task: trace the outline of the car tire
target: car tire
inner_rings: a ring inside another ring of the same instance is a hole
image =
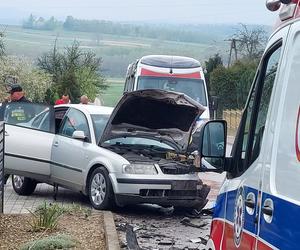
[[[16,193],[20,195],[26,196],[30,195],[34,192],[37,185],[37,182],[33,179],[26,177],[16,175],[12,175],[12,182],[13,188]]]
[[[88,195],[91,203],[93,207],[94,208],[98,210],[104,210],[109,209],[113,207],[115,203],[114,194],[110,179],[109,180],[108,171],[103,167],[97,167],[92,173],[88,181]]]

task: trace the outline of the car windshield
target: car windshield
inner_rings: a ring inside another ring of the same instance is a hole
[[[207,106],[206,94],[204,85],[204,81],[201,79],[186,79],[182,78],[164,77],[158,77],[140,76],[138,79],[138,89],[161,89],[171,91],[179,92],[183,93],[187,95],[204,106]]]
[[[106,141],[104,144],[108,146],[117,145],[136,145],[149,146],[153,146],[163,148],[163,149],[174,150],[173,148],[166,144],[155,140],[145,138],[135,137],[127,137],[125,138],[117,138]]]
[[[91,116],[93,123],[95,133],[95,137],[97,141],[100,137],[101,137],[108,120],[110,116],[111,115],[105,114],[92,114]]]

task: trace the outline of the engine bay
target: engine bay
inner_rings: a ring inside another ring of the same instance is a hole
[[[195,159],[194,155],[188,155],[178,154],[175,152],[151,147],[147,148],[135,146],[136,147],[128,147],[123,145],[121,146],[114,145],[112,148],[112,145],[109,149],[120,155],[126,159],[131,163],[138,163],[142,164],[143,163],[147,164],[152,163],[157,165],[165,175],[166,174],[175,175],[190,174],[201,171],[194,165]]]

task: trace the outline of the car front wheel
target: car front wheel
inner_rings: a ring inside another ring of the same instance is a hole
[[[90,201],[92,205],[95,209],[101,210],[108,209],[112,207],[114,203],[114,195],[112,186],[106,169],[102,167],[99,167],[94,170],[91,175],[89,179],[88,186],[88,192]]]
[[[32,194],[35,190],[37,183],[36,181],[30,178],[16,175],[12,175],[12,183],[14,191],[20,195],[22,195],[27,196]]]

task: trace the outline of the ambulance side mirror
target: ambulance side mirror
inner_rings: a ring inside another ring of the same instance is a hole
[[[224,168],[226,152],[226,148],[227,126],[226,121],[222,120],[215,120],[207,122],[201,129],[200,132],[200,139],[199,152],[201,161],[200,166],[201,171],[206,172],[223,172]]]

